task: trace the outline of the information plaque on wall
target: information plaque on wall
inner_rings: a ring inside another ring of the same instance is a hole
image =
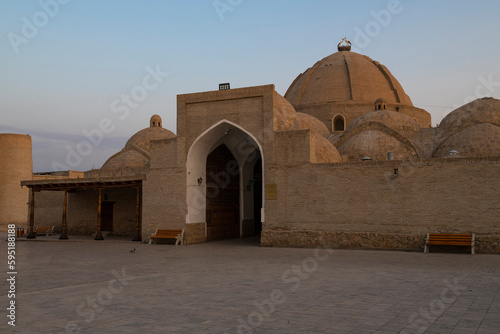
[[[267,184],[265,185],[266,195],[266,199],[269,200],[277,200],[277,185],[275,184]]]

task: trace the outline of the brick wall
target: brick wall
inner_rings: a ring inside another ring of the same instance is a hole
[[[87,189],[68,194],[68,201],[67,222],[68,234],[90,235],[96,233],[97,227],[98,191],[93,189]],[[113,202],[113,235],[135,236],[136,204],[136,190],[129,188],[115,188],[113,189],[107,189],[103,190],[103,201]],[[61,207],[63,202],[61,198]]]
[[[266,202],[266,221],[263,227],[262,244],[269,245],[313,246],[320,240],[337,247],[390,248],[423,248],[422,239],[427,232],[460,233],[476,233],[480,252],[500,252],[500,203],[498,199],[500,186],[500,159],[459,159],[436,159],[422,160],[410,163],[398,161],[331,164],[310,164],[291,167],[280,167],[266,168],[266,183],[276,183],[278,187],[278,200]],[[393,177],[394,169],[398,169],[398,176]]]

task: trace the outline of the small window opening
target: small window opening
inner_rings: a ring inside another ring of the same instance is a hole
[[[344,131],[345,129],[345,122],[343,116],[339,115],[340,116],[335,117],[334,122],[334,131]]]

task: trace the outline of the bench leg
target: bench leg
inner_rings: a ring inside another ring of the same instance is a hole
[[[424,254],[429,252],[429,249],[427,243],[424,247]]]

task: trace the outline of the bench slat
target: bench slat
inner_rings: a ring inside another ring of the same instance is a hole
[[[430,233],[429,236],[429,238],[435,237],[452,238],[472,238],[472,234],[438,234]]]
[[[426,243],[430,245],[449,245],[466,246],[471,246],[471,241],[466,242],[446,241],[438,241],[432,242],[434,241],[430,241]]]

